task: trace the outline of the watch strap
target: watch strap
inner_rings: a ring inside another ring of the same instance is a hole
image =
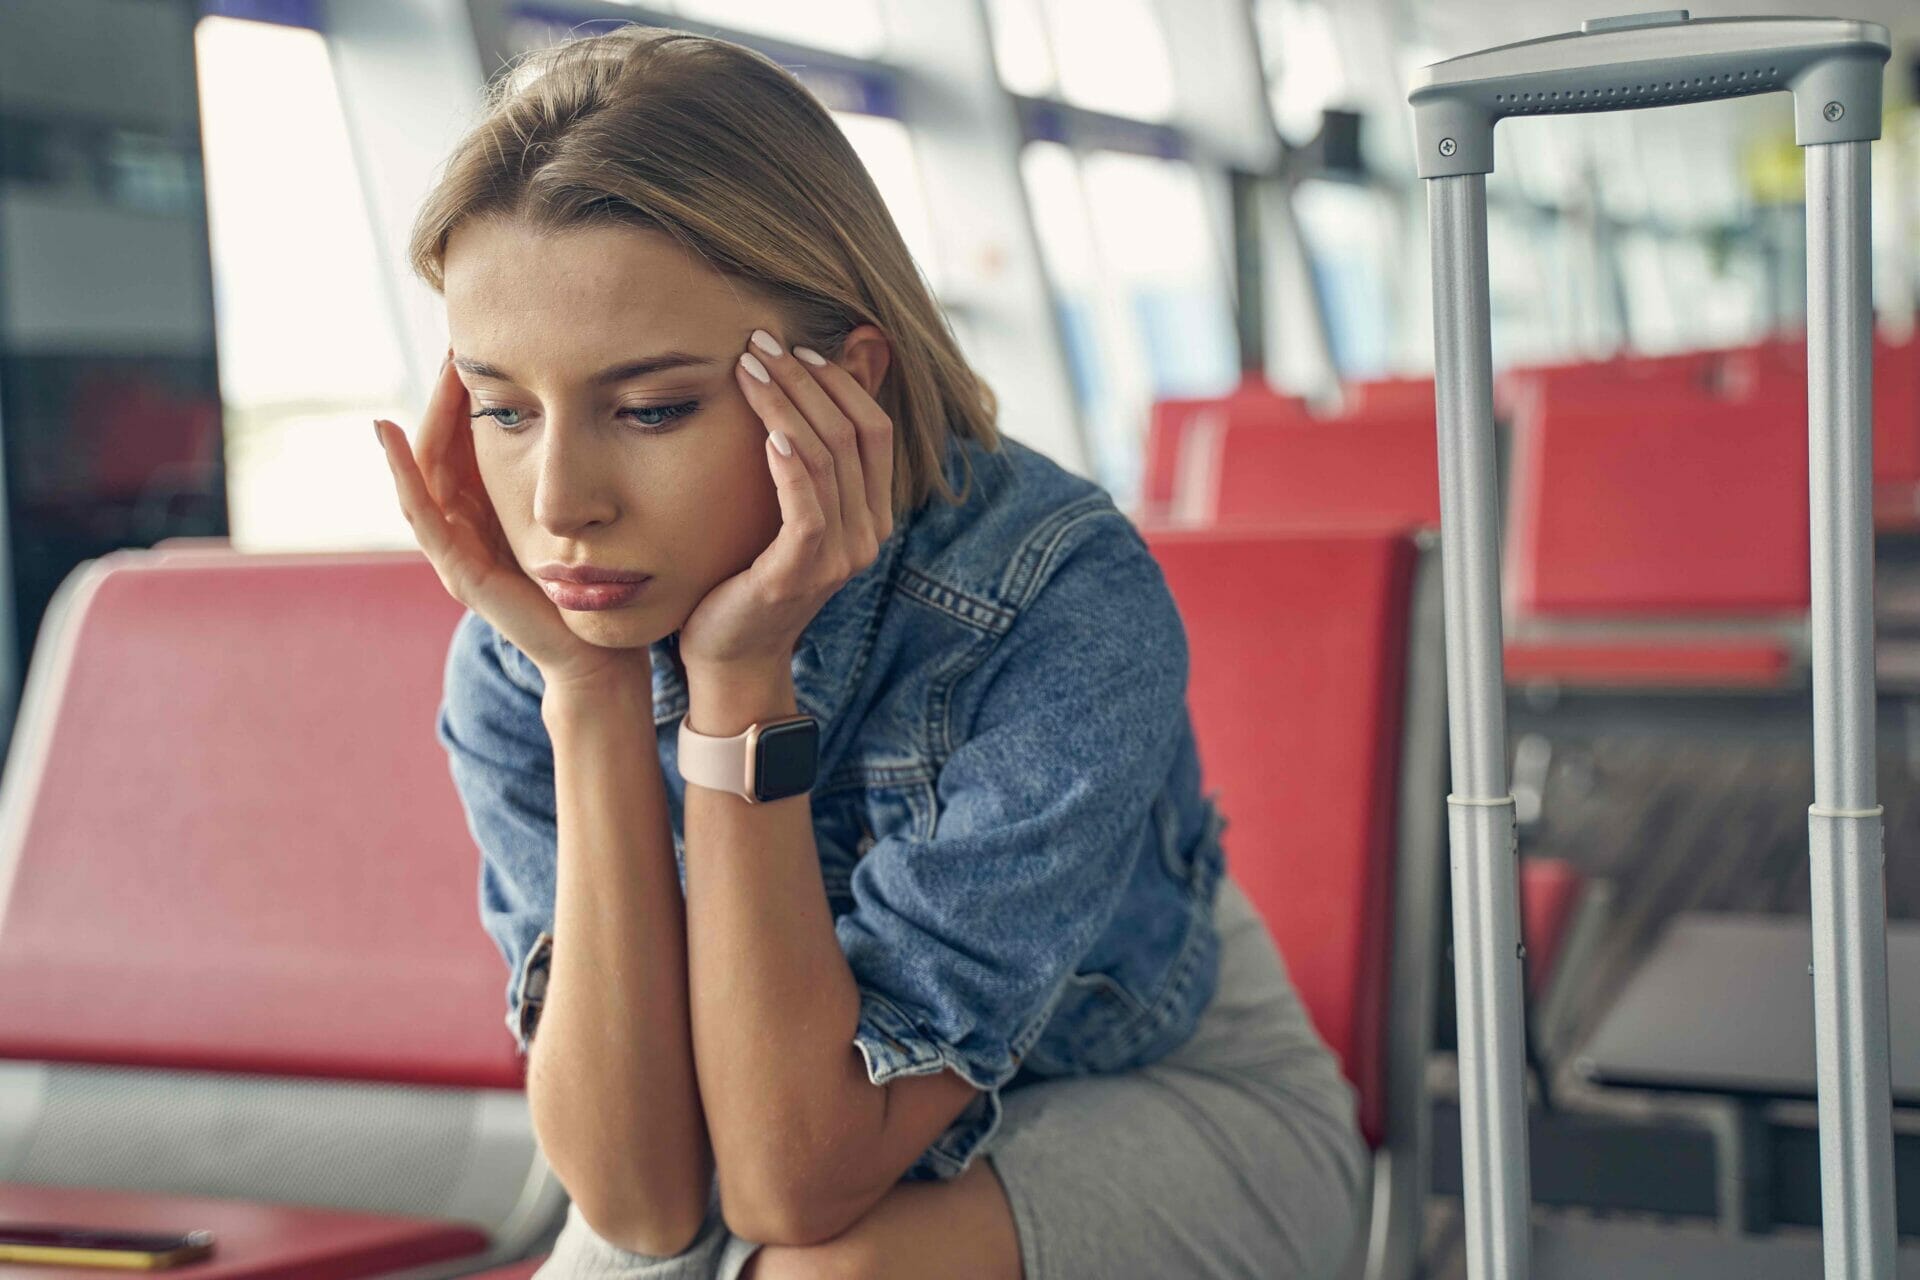
[[[723,737],[705,735],[691,729],[683,716],[678,732],[678,765],[682,778],[688,782],[712,789],[726,791],[753,800],[747,786],[749,739],[759,727],[758,722],[736,735]]]

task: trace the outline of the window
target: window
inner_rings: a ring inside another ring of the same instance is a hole
[[[396,333],[368,221],[323,38],[312,30],[222,17],[206,17],[195,27],[221,387],[225,408],[232,541],[247,550],[414,544],[370,436],[372,416],[406,417],[398,402],[405,380]]]
[[[931,288],[939,288],[940,280],[924,193],[909,132],[903,123],[890,117],[835,111],[834,116],[877,185],[897,226]]]
[[[1156,398],[1224,394],[1238,379],[1237,346],[1222,267],[1216,256],[1196,173],[1185,161],[1101,150],[1080,154],[1060,143],[1037,141],[1027,145],[1021,161],[1042,252],[1065,337],[1076,393],[1087,414],[1095,476],[1124,506],[1138,493],[1148,410]]]
[[[1166,41],[1150,0],[989,0],[996,65],[1003,83],[1011,91],[1032,97],[1054,97],[1083,109],[1156,121],[1170,119],[1175,105],[1173,77]]]
[[[1254,0],[1254,17],[1275,125],[1287,142],[1303,146],[1319,133],[1322,110],[1343,104],[1349,90],[1328,9],[1318,0]]]
[[[1335,367],[1343,381],[1376,377],[1388,372],[1393,334],[1390,283],[1385,274],[1395,240],[1393,213],[1383,192],[1340,182],[1314,180],[1301,183],[1294,193],[1295,208],[1312,267],[1313,279],[1325,314]]]

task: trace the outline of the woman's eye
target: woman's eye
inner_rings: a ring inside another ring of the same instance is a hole
[[[622,409],[620,413],[632,415],[635,422],[650,428],[660,427],[672,420],[693,412],[698,406],[697,400],[670,405],[646,406],[630,406]]]
[[[504,422],[499,415],[504,414],[515,414],[519,411],[507,407],[493,406],[480,409],[470,414],[470,419],[477,420],[484,417],[493,418],[502,430],[511,434],[517,427]]]
[[[619,416],[630,416],[633,421],[650,430],[660,429],[673,420],[691,413],[698,407],[698,401],[689,401],[671,405],[645,406],[629,406],[619,410]],[[502,415],[519,415],[519,410],[503,406],[488,406],[471,413],[469,419],[493,418],[503,433],[515,434],[524,427],[524,423],[507,421]]]

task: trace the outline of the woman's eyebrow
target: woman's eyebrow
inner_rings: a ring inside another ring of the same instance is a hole
[[[677,351],[671,351],[610,366],[593,375],[589,380],[593,385],[606,385],[677,368],[718,364],[718,358]],[[453,361],[457,368],[472,376],[518,384],[514,377],[498,367],[477,359],[457,355]]]

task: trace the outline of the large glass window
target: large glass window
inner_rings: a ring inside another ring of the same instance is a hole
[[[1323,109],[1348,105],[1349,88],[1327,7],[1318,0],[1254,0],[1254,20],[1275,124],[1282,136],[1295,145],[1303,145],[1319,133]]]
[[[1051,97],[1088,110],[1157,121],[1170,119],[1175,105],[1173,78],[1165,36],[1151,0],[988,0],[997,68],[1004,85],[1014,92],[1033,97]]]
[[[888,117],[841,111],[832,112],[874,180],[900,232],[932,289],[940,288],[941,276],[931,234],[927,205],[910,133],[901,121]]]
[[[1368,187],[1329,181],[1307,181],[1296,188],[1294,206],[1311,264],[1315,287],[1323,304],[1335,366],[1343,380],[1377,377],[1388,371],[1393,338],[1392,291],[1386,268],[1396,241],[1393,212],[1387,194]]]
[[[1079,154],[1061,143],[1033,142],[1023,152],[1023,172],[1080,402],[1086,412],[1097,479],[1125,505],[1138,493],[1146,419],[1153,400],[1170,397],[1222,394],[1237,380],[1237,350],[1223,268],[1216,253],[1195,171],[1184,161],[1107,151]]]
[[[369,426],[374,415],[406,419],[400,403],[404,374],[398,340],[323,39],[311,30],[209,16],[196,27],[196,43],[233,543],[247,550],[414,544],[397,504],[388,470],[378,457]]]

